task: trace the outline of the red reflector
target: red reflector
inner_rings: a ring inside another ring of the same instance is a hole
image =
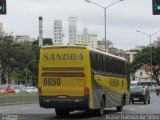
[[[84,95],[89,95],[89,88],[88,87],[84,87]]]

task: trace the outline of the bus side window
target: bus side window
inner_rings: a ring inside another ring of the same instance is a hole
[[[106,67],[105,65],[106,69],[106,72],[109,72],[109,57],[107,56],[105,60],[105,61]]]
[[[101,63],[100,56],[101,55],[97,54],[97,71],[100,72],[101,70]]]
[[[109,59],[109,72],[112,73],[113,73],[113,66],[114,62],[113,64],[113,58],[111,56]]]
[[[116,66],[117,68],[117,62],[115,58],[113,60],[113,72],[114,74],[118,72],[117,71]]]
[[[99,71],[99,67],[98,56],[97,54],[94,54],[95,60],[94,58],[95,66],[95,70],[96,72]]]
[[[117,61],[117,68],[116,66],[117,70],[117,74],[120,74],[120,61],[119,60],[115,60]]]
[[[119,62],[119,66],[120,70],[119,68],[119,74],[123,75],[123,73],[122,69],[123,71],[122,66],[122,61]]]
[[[100,71],[103,72],[104,72],[103,65],[103,55],[99,55],[99,63]]]
[[[120,74],[120,62],[117,58],[116,61],[116,66],[117,64],[116,69],[116,73],[119,74]]]
[[[125,71],[125,75],[129,75],[128,74],[129,67],[127,63],[125,61],[125,67],[126,65]]]
[[[95,58],[95,54],[93,53],[91,53],[91,59],[90,57],[91,61],[91,67],[94,71],[96,69],[95,66],[96,68],[95,63],[96,63]]]
[[[103,68],[104,72],[107,72],[107,67],[106,58],[107,57],[103,56]]]
[[[125,75],[125,63],[123,62],[122,69],[122,71],[123,69],[122,74]]]

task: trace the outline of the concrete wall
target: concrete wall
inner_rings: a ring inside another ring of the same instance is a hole
[[[38,95],[31,95],[27,94],[29,95],[14,95],[12,96],[8,95],[0,96],[0,105],[7,105],[18,104],[33,103],[38,103],[39,99],[38,100]]]

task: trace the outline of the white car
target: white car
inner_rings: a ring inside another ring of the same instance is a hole
[[[26,92],[29,93],[37,93],[38,91],[39,90],[35,87],[31,86],[27,87],[26,88]]]
[[[15,88],[16,93],[26,93],[26,90],[24,85],[14,85],[14,90]]]

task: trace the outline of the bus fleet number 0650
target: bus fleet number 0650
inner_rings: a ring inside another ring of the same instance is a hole
[[[44,85],[47,86],[60,86],[61,82],[60,78],[44,78]]]

